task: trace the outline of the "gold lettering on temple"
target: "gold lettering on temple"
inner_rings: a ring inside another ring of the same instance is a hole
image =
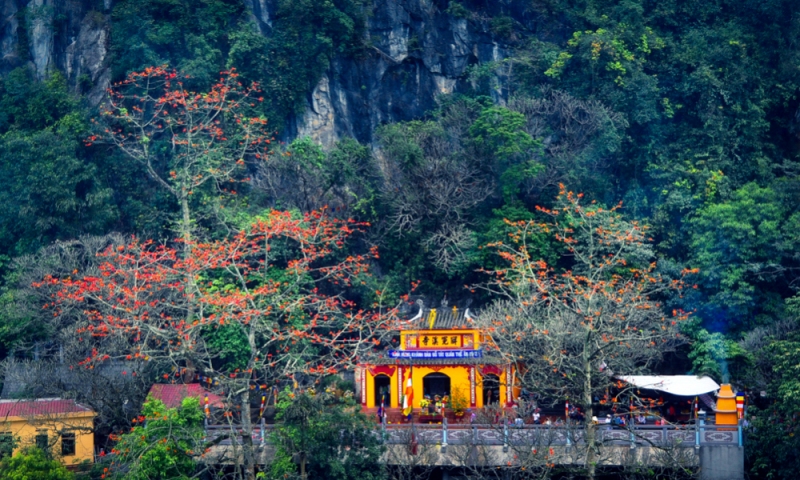
[[[442,333],[411,331],[402,333],[404,339],[401,347],[408,350],[423,349],[473,349],[475,346],[474,333],[457,333],[450,331],[446,331]]]

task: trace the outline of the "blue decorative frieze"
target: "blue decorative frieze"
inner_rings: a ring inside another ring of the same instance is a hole
[[[413,351],[395,350],[389,350],[389,358],[398,359],[465,359],[482,358],[482,349],[476,350],[443,350],[421,351],[417,350]]]

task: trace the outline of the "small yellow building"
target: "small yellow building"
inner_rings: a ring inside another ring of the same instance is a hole
[[[418,314],[406,323],[396,339],[399,348],[388,350],[383,357],[371,359],[356,370],[356,379],[359,388],[362,406],[366,408],[380,407],[382,401],[385,408],[402,408],[406,381],[411,377],[413,392],[413,406],[418,412],[424,397],[433,400],[438,396],[461,397],[462,404],[469,408],[480,408],[492,404],[507,406],[513,403],[516,398],[514,386],[514,367],[500,358],[489,355],[485,348],[487,340],[479,329],[471,328],[469,309],[461,310],[456,308],[426,309],[421,306]]]
[[[94,457],[93,421],[96,414],[89,408],[67,399],[51,398],[49,399],[19,400],[0,400],[0,454],[8,454],[13,444],[13,454],[26,447],[35,446],[47,449],[66,466],[75,465],[85,461],[92,462]]]

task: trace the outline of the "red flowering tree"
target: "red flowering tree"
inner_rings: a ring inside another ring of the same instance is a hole
[[[679,323],[689,318],[686,313],[676,310],[667,313],[660,299],[679,293],[685,286],[683,279],[671,279],[658,272],[645,227],[634,221],[624,220],[617,207],[605,209],[592,202],[585,206],[582,196],[565,191],[563,185],[554,210],[538,208],[540,213],[552,220],[545,222],[526,221],[509,223],[517,229],[508,242],[491,245],[508,266],[488,273],[493,277],[484,287],[502,298],[483,312],[478,323],[489,332],[498,351],[510,361],[519,363],[518,380],[524,387],[562,405],[565,400],[583,405],[588,420],[593,417],[593,397],[601,397],[615,382],[613,374],[635,374],[648,371],[668,352],[684,341],[679,332]],[[594,424],[588,422],[585,458],[588,476],[593,478],[598,457]],[[536,247],[542,244],[544,238],[552,241],[563,254],[556,266],[536,257]]]
[[[352,221],[328,220],[321,212],[297,216],[282,212],[273,212],[229,239],[206,243],[192,242],[188,257],[169,247],[133,240],[127,245],[106,249],[97,275],[46,278],[38,285],[51,291],[53,317],[69,316],[72,331],[86,346],[87,355],[78,368],[92,368],[100,362],[116,359],[142,360],[155,366],[168,380],[192,370],[214,379],[228,400],[229,418],[241,433],[242,461],[251,478],[254,473],[255,458],[252,443],[251,391],[256,385],[271,384],[301,372],[312,375],[332,374],[355,363],[358,357],[374,347],[396,313],[392,310],[361,311],[343,295],[347,288],[370,274],[366,263],[378,254],[373,250],[363,255],[348,254],[343,250],[349,237],[363,225]],[[197,286],[192,292],[186,289],[186,277]],[[187,317],[188,309],[194,309],[194,316]]]
[[[174,198],[180,209],[177,227],[179,235],[188,245],[191,240],[194,219],[192,199],[199,197],[202,189],[210,199],[222,191],[235,191],[235,182],[246,180],[245,162],[249,160],[264,160],[269,152],[271,137],[267,129],[267,119],[254,113],[256,104],[264,100],[257,84],[242,85],[235,70],[221,72],[219,81],[206,92],[187,91],[182,81],[187,78],[165,67],[153,67],[129,74],[125,80],[115,84],[109,89],[107,102],[101,106],[103,126],[86,142],[106,142],[116,146],[130,158],[142,164],[151,178]]]
[[[114,84],[108,91],[108,101],[101,107],[103,128],[88,140],[89,144],[99,141],[113,144],[127,156],[143,165],[149,176],[175,199],[180,211],[176,224],[178,233],[184,244],[184,255],[188,258],[192,247],[193,231],[197,224],[196,206],[211,206],[212,214],[219,213],[219,199],[224,192],[236,192],[236,183],[247,179],[245,165],[247,160],[264,160],[269,153],[270,139],[266,119],[254,113],[256,104],[264,100],[257,84],[242,85],[235,70],[225,71],[207,93],[185,90],[183,82],[186,78],[165,67],[150,67],[143,71],[129,74],[124,81]],[[188,276],[185,288],[196,294],[196,287]],[[185,317],[191,321],[195,305],[190,302]]]

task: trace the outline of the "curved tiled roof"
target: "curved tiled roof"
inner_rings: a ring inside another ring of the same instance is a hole
[[[415,315],[411,318],[404,322],[402,326],[407,329],[464,329],[475,328],[473,324],[474,312],[470,312],[469,308],[460,309],[453,307],[431,308],[420,307],[416,309]]]
[[[57,415],[92,412],[93,411],[89,408],[79,404],[73,400],[56,398],[49,398],[47,399],[17,400],[0,400],[0,418]]]

